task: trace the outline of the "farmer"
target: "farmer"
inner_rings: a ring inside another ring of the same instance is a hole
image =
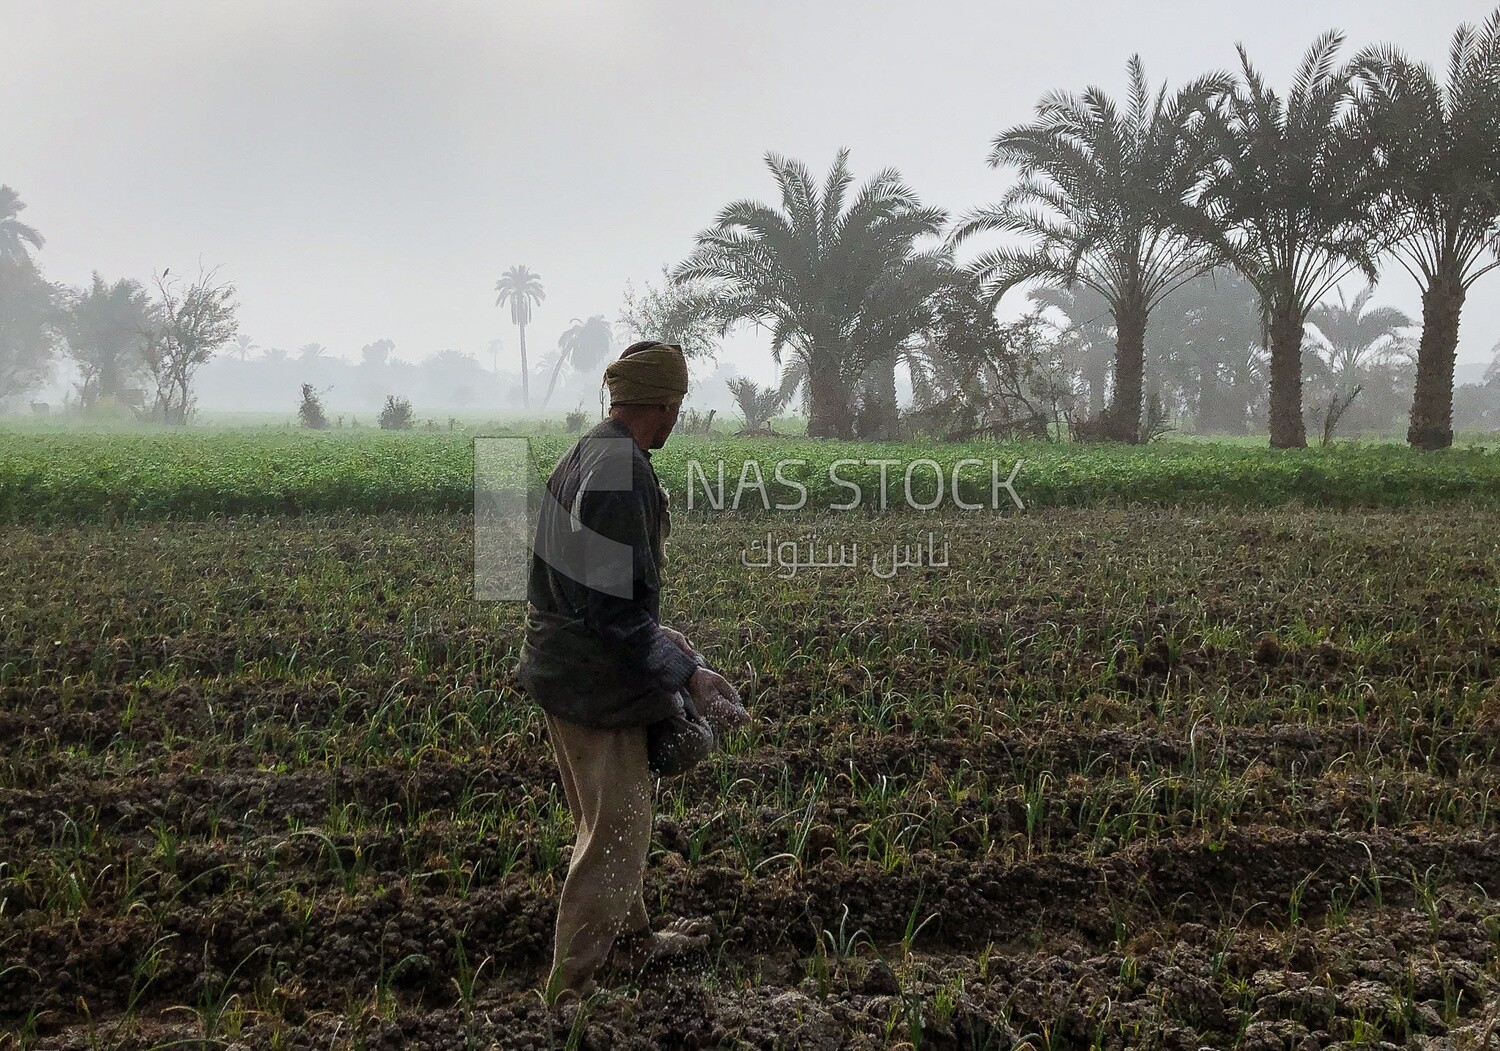
[[[730,683],[708,668],[684,635],[659,623],[660,574],[665,536],[670,530],[666,491],[658,484],[649,451],[661,448],[673,430],[689,380],[680,346],[647,341],[633,344],[605,370],[611,412],[562,458],[547,482],[529,577],[526,627],[518,674],[521,683],[543,710],[577,836],[557,915],[553,966],[547,989],[558,1001],[584,997],[596,986],[592,975],[605,962],[632,968],[704,947],[709,939],[701,924],[678,920],[653,933],[644,903],[643,880],[652,828],[651,803],[654,778],[648,766],[647,727],[684,711],[678,692],[686,692],[700,713],[719,726],[736,726],[749,719]]]

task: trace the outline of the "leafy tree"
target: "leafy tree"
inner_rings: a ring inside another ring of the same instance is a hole
[[[1500,12],[1498,8],[1481,27],[1462,24],[1453,36],[1446,82],[1441,83],[1428,65],[1413,61],[1390,44],[1364,49],[1352,64],[1361,94],[1361,112],[1376,140],[1388,191],[1389,222],[1405,234],[1394,246],[1396,258],[1422,288],[1423,316],[1408,442],[1420,449],[1446,448],[1452,444],[1452,397],[1460,319],[1468,291],[1481,276],[1500,265]]]
[[[0,185],[0,262],[19,264],[30,260],[28,245],[39,250],[45,244],[44,239],[36,229],[18,220],[19,213],[27,207],[20,199],[16,191],[7,185]]]
[[[932,319],[913,361],[913,411],[908,415],[915,429],[953,441],[987,436],[1004,440],[1051,437],[1071,422],[1078,394],[1072,368],[1065,356],[1069,331],[1052,324],[1039,309],[1010,324],[997,323],[989,296],[977,280],[953,283],[935,298]]]
[[[380,339],[362,347],[360,352],[361,366],[373,369],[378,369],[387,365],[390,361],[395,348],[394,342],[388,339]]]
[[[138,281],[122,279],[110,284],[96,270],[89,289],[73,291],[68,297],[62,316],[62,332],[81,374],[80,399],[84,408],[91,408],[99,398],[123,399],[145,371],[144,347],[151,334],[153,322],[152,306],[148,292]]]
[[[663,267],[661,285],[646,284],[644,291],[638,294],[628,282],[618,324],[631,341],[649,339],[680,345],[687,359],[712,358],[718,353],[723,331],[715,310],[715,297],[702,281],[674,281],[670,273]]]
[[[1005,246],[980,255],[971,266],[996,299],[1018,284],[1033,281],[1070,287],[1080,284],[1104,298],[1113,316],[1116,338],[1113,401],[1101,429],[1105,436],[1128,442],[1140,440],[1145,334],[1152,310],[1177,287],[1213,266],[1213,252],[1186,231],[1186,203],[1201,190],[1212,159],[1193,131],[1210,99],[1230,87],[1223,75],[1206,76],[1169,95],[1164,84],[1153,96],[1138,55],[1129,60],[1130,96],[1125,112],[1101,89],[1093,86],[1080,95],[1053,93],[1038,103],[1036,121],[1004,131],[993,140],[990,166],[1016,165],[1021,179],[999,203],[968,214],[954,231],[954,244],[986,230],[1019,234],[1029,241],[1024,247]]]
[[[8,257],[0,258],[0,405],[18,400],[46,381],[56,347],[59,307],[57,289],[43,279],[29,259],[23,255],[19,261]]]
[[[1219,160],[1200,204],[1206,222],[1196,227],[1258,291],[1263,322],[1269,331],[1270,444],[1278,448],[1306,446],[1302,406],[1302,365],[1304,326],[1312,309],[1345,275],[1358,268],[1371,282],[1377,279],[1375,261],[1381,250],[1376,212],[1380,192],[1369,141],[1354,113],[1350,73],[1335,64],[1343,35],[1333,30],[1319,37],[1303,56],[1285,99],[1269,88],[1240,45],[1241,70],[1235,90],[1223,97],[1224,105],[1209,111],[1204,139],[1213,144]]]
[[[773,358],[779,363],[786,348],[801,359],[809,387],[809,436],[850,438],[855,430],[851,399],[857,381],[875,362],[893,356],[895,348],[925,321],[913,318],[910,289],[920,286],[919,272],[936,273],[941,265],[935,252],[918,252],[917,240],[938,234],[947,218],[943,210],[923,206],[895,169],[881,170],[848,200],[847,192],[853,181],[846,150],[840,150],[820,189],[802,162],[769,152],[764,159],[781,192],[780,209],[750,200],[733,201],[720,212],[713,226],[697,234],[695,251],[673,273],[678,283],[703,282],[723,330],[744,321],[771,324]]]
[[[150,414],[166,424],[186,424],[192,409],[192,379],[197,370],[237,334],[235,286],[217,279],[217,270],[203,272],[189,285],[169,277],[169,269],[156,279],[155,325],[144,345],[143,356],[156,390]]]
[[[558,340],[558,352],[554,361],[548,387],[540,408],[545,409],[550,400],[563,364],[570,361],[573,368],[581,370],[592,368],[606,360],[611,355],[612,337],[610,323],[604,314],[596,314],[584,321],[574,318],[570,327]]]
[[[510,267],[494,286],[497,293],[496,305],[509,304],[512,321],[519,329],[523,407],[530,409],[529,392],[529,368],[527,360],[525,330],[532,317],[533,306],[545,300],[545,292],[538,275],[524,265]]]

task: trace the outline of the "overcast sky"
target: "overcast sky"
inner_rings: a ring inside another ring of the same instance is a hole
[[[280,2],[0,0],[0,181],[17,189],[47,243],[38,258],[50,278],[81,284],[95,268],[112,278],[215,265],[240,288],[242,330],[266,347],[319,342],[351,360],[365,342],[390,337],[409,361],[448,346],[481,356],[496,336],[514,358],[515,329],[494,302],[493,284],[507,266],[524,263],[541,274],[548,294],[527,337],[535,353],[546,352],[574,317],[617,314],[627,280],[640,284],[682,257],[722,205],[741,196],[775,199],[761,156],[769,149],[801,158],[820,175],[844,145],[858,179],[895,165],[926,200],[956,213],[999,198],[1010,176],[983,163],[993,134],[1028,117],[1042,93],[1097,84],[1120,94],[1128,55],[1139,51],[1154,82],[1232,66],[1238,40],[1280,90],[1311,39],[1331,26],[1348,33],[1348,50],[1383,39],[1441,66],[1454,26],[1486,17],[1489,6],[1450,0],[1226,3],[1180,2],[924,3],[751,0],[740,2]],[[1500,335],[1500,271],[1477,284],[1465,313],[1459,361],[1487,361]],[[762,335],[734,339],[726,356],[757,379],[773,375]],[[1393,265],[1376,299],[1420,314],[1414,283]]]

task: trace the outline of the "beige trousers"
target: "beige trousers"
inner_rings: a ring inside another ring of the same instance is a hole
[[[650,929],[643,895],[643,881],[652,828],[651,801],[653,783],[647,764],[647,737],[645,728],[635,727],[612,730],[591,729],[547,715],[546,721],[577,835],[557,914],[552,980],[561,988],[580,989],[604,961],[618,935],[639,933]]]

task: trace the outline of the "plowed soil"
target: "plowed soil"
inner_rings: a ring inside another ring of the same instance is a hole
[[[665,615],[738,684],[757,721],[690,776],[659,785],[647,904],[657,917],[708,916],[716,927],[710,953],[671,970],[607,975],[604,990],[576,1011],[550,1011],[539,993],[572,832],[539,713],[513,683],[520,608],[472,600],[470,518],[393,515],[8,529],[0,565],[0,1048],[604,1048],[705,1047],[1158,1048],[1495,1047],[1500,1027],[1500,513],[1476,510],[1286,511],[1055,510],[1019,517],[773,521],[779,538],[885,545],[935,533],[950,546],[949,566],[909,568],[887,581],[861,568],[803,568],[794,579],[740,561],[768,522],[683,521],[673,533]]]

